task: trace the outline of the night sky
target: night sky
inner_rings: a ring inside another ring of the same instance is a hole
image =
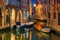
[[[38,1],[36,0],[32,0],[32,4],[36,3]]]
[[[32,6],[33,8],[33,4],[34,4],[38,1],[36,0],[32,0]]]

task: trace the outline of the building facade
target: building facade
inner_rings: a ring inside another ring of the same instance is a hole
[[[38,2],[36,4],[35,8],[36,18],[37,22],[36,29],[40,31],[43,27],[44,26],[45,26],[47,18],[46,12],[45,9],[46,8],[44,2],[44,0],[38,0]]]
[[[23,16],[22,14],[23,19],[23,23],[26,22],[28,22],[28,19],[32,13],[32,6],[31,2],[32,4],[31,0],[20,0],[20,7],[22,11]]]
[[[53,29],[59,31],[60,31],[60,10],[59,12],[60,8],[60,0],[38,0],[39,3],[42,3],[44,12],[44,15],[47,15],[45,17],[47,20],[47,26],[49,26]],[[40,14],[40,13],[39,12],[39,14]]]
[[[16,22],[19,21],[21,22],[21,17],[18,16],[19,13],[21,16],[21,12],[22,13],[19,7],[20,3],[20,1],[16,0],[2,0],[2,4],[0,8],[1,10],[0,9],[1,13],[0,12],[1,16],[0,19],[1,17],[1,28],[0,26],[1,30],[2,28],[13,27],[11,26],[16,25]],[[1,4],[1,0],[0,2]],[[19,18],[20,18],[20,19],[19,20]]]
[[[2,9],[1,8],[3,3],[2,2],[4,1],[0,0],[0,28],[2,25],[2,13],[1,15],[2,11],[1,12]]]
[[[60,0],[50,0],[48,1],[49,3],[47,7],[48,11],[47,9],[47,17],[48,15],[47,21],[49,22],[47,22],[50,27],[55,30],[60,31],[60,15],[59,17],[60,13],[60,10],[59,12],[60,8]]]

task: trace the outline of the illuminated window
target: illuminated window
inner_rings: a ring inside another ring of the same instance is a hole
[[[23,11],[23,19],[24,19],[28,18],[29,14],[29,12],[27,11]]]
[[[6,11],[6,23],[10,23],[10,13],[8,9]]]

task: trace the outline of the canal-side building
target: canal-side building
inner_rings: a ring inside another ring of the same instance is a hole
[[[1,0],[0,1],[0,29],[2,25],[2,13],[1,15],[2,11],[1,12],[2,8],[3,1]]]
[[[48,8],[47,13],[48,18],[47,21],[48,19],[48,24],[51,28],[55,30],[60,31],[60,10],[59,12],[60,8],[60,0],[49,0],[49,3],[47,7],[48,7],[47,10]]]
[[[20,7],[22,11],[22,14],[23,20],[22,20],[24,24],[24,22],[28,22],[28,16],[29,18],[32,12],[32,8],[31,5],[32,1],[30,0],[20,0]]]
[[[17,19],[17,14],[19,14],[21,12],[22,13],[19,7],[20,3],[20,1],[18,0],[2,0],[2,4],[0,10],[1,8],[1,14],[0,12],[1,16],[0,18],[3,20],[1,20],[1,24],[2,26],[0,28],[3,28],[12,27],[14,24],[15,26],[17,21],[19,21],[15,19]],[[1,5],[1,0],[0,3]]]
[[[44,27],[42,26],[45,26],[47,18],[46,11],[45,12],[46,8],[45,6],[46,4],[45,5],[44,0],[38,0],[37,4],[36,2],[35,10],[37,23],[36,29],[39,30],[40,30]]]
[[[60,10],[60,0],[38,0],[39,3],[43,3],[43,7],[44,7],[43,9],[44,9],[44,12],[45,14],[44,15],[46,15],[46,17],[45,18],[47,18],[47,26],[51,27],[53,29],[58,31],[60,31],[60,11],[59,10]],[[43,1],[41,2],[41,1]],[[40,2],[39,1],[40,1]]]

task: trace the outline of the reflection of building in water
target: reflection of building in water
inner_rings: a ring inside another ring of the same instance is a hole
[[[11,40],[16,40],[15,37],[15,36],[12,32],[11,34],[11,38],[10,36]]]
[[[2,36],[1,40],[5,40],[6,38],[5,37],[5,33],[1,35],[0,36]]]
[[[11,38],[10,33],[2,33],[0,36],[0,40],[10,40]]]
[[[49,34],[47,33],[39,32],[35,30],[31,31],[30,29],[28,33],[29,34],[27,39],[26,34],[26,32],[23,32],[23,34],[20,30],[20,35],[17,35],[15,30],[12,31],[4,32],[0,33],[0,40],[58,40],[60,39],[60,37],[56,35],[53,33]],[[30,39],[30,38],[31,38],[32,39]],[[55,39],[55,38],[56,38],[57,39]]]

